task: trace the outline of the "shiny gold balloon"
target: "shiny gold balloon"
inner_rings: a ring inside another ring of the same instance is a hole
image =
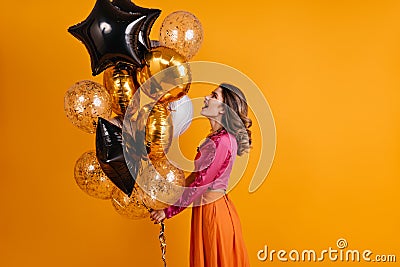
[[[130,197],[117,188],[112,191],[111,201],[113,206],[117,212],[121,215],[130,219],[135,219],[133,220],[149,217],[149,212],[146,208],[142,203],[141,195],[139,193],[135,188]]]
[[[89,195],[96,198],[103,199],[110,199],[112,191],[115,187],[112,182],[108,179],[106,175],[102,170],[98,162],[96,157],[96,153],[93,149],[89,151],[84,153],[76,162],[74,170],[74,174],[76,182],[80,188],[82,190]]]
[[[155,106],[153,102],[142,107],[138,115],[136,122],[136,140],[139,142],[143,142],[146,148],[147,153],[150,160],[154,160],[162,158],[168,151],[172,141],[173,133],[173,127],[172,116],[170,116],[170,112],[168,110],[163,104],[157,103],[156,102]]]
[[[152,104],[150,103],[151,104],[144,105],[140,110],[137,117],[136,121],[133,123],[131,123],[132,135],[133,136],[135,141],[134,142],[133,146],[135,147],[137,154],[138,154],[144,157],[144,159],[148,159],[148,158],[145,139],[146,131],[146,125],[148,117],[150,113]],[[131,145],[132,147],[132,144],[128,144]]]
[[[64,97],[64,110],[67,117],[72,123],[80,129],[88,133],[95,133],[97,125],[98,117],[101,117],[105,119],[109,119],[112,112],[111,105],[111,98],[104,86],[96,82],[86,80],[82,81],[79,81],[69,88]]]
[[[145,66],[141,69],[137,71],[137,79],[144,93],[153,99],[161,103],[168,103],[177,100],[186,94],[190,88],[191,74],[189,67],[184,57],[172,49],[165,47],[154,47],[145,57]],[[153,78],[151,81],[146,83],[152,76]],[[166,71],[160,72],[168,68],[171,68]]]
[[[137,179],[137,183],[143,192],[143,201],[147,207],[157,210],[165,208],[175,203],[179,199],[183,192],[185,183],[185,177],[184,172],[170,163],[166,157],[154,161],[142,170]]]
[[[196,16],[189,12],[183,11],[177,11],[168,15],[164,20],[160,29],[160,44],[167,47],[174,49],[184,56],[189,60],[198,52],[203,41],[203,31],[202,26],[200,22]]]
[[[131,66],[121,63],[120,63],[115,66],[109,68],[104,71],[103,79],[103,83],[105,87],[110,95],[112,99],[112,109],[115,114],[120,115],[124,115],[132,98],[133,98],[131,106],[134,110],[130,111],[134,113],[139,109],[140,103],[140,93],[135,94],[139,86],[136,80],[136,74]]]

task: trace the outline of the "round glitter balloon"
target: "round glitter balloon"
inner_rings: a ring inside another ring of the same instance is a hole
[[[203,41],[203,30],[202,26],[200,22],[196,16],[189,12],[183,11],[177,11],[168,15],[164,20],[160,29],[160,41],[161,45],[174,49],[181,54],[188,60],[192,58],[198,51]]]
[[[116,187],[112,193],[111,201],[113,206],[117,212],[121,215],[130,219],[140,219],[144,218],[149,217],[149,213],[145,206],[142,203],[141,197],[136,189],[133,190],[131,197],[129,197]]]
[[[64,97],[64,110],[67,117],[72,123],[80,129],[88,133],[95,133],[96,130],[98,117],[101,117],[105,119],[109,119],[112,111],[112,103],[111,98],[105,87],[99,83],[87,80],[79,81],[69,88]]]
[[[167,158],[165,157],[154,161],[142,170],[137,179],[137,183],[143,192],[143,201],[147,207],[157,210],[163,209],[175,203],[179,199],[183,192],[185,183],[185,176],[183,171],[179,169],[169,162]]]
[[[90,150],[81,155],[81,156],[76,162],[74,170],[74,174],[76,182],[81,189],[89,195],[96,198],[103,199],[111,199],[111,193],[115,186],[113,184],[102,170],[98,162],[96,157],[96,153],[94,150]]]

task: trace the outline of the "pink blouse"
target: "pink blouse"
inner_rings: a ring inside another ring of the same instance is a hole
[[[181,197],[174,205],[170,206],[164,210],[166,218],[170,218],[183,210],[194,201],[199,199],[208,189],[213,190],[219,189],[226,190],[232,168],[237,152],[237,143],[235,137],[224,129],[219,132],[208,137],[199,147],[195,160],[195,179],[184,191]]]

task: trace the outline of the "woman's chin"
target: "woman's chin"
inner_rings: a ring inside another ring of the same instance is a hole
[[[200,115],[205,116],[203,117],[210,118],[211,117],[209,113],[208,115],[207,112],[203,109],[200,113]]]

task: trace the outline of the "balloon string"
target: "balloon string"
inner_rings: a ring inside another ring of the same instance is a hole
[[[166,245],[167,247],[165,235],[164,233],[165,231],[165,226],[164,222],[161,222],[159,223],[160,227],[160,232],[159,236],[160,246],[162,254],[162,258],[164,265],[164,267],[167,267],[165,253],[166,255]],[[142,200],[142,204],[150,213],[152,210],[152,209],[146,206],[144,202]]]
[[[165,226],[163,222],[161,222],[159,223],[160,227],[160,232],[159,236],[160,244],[162,255],[162,259],[164,263],[164,267],[168,266],[167,265],[166,262],[166,258],[165,256],[166,252],[166,248],[167,244],[166,243],[166,239],[164,234],[165,228]]]

